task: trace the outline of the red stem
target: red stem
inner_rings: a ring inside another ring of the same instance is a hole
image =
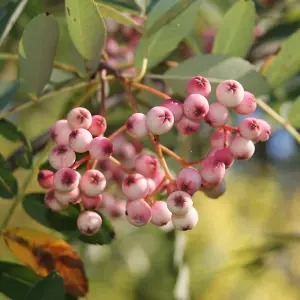
[[[75,162],[71,168],[74,170],[75,170],[84,163],[89,160],[90,156],[88,153],[87,155],[82,158],[76,162]]]

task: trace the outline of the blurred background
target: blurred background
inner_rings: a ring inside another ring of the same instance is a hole
[[[175,234],[171,228],[159,228],[149,225],[142,228],[135,228],[122,218],[113,220],[117,237],[110,246],[93,246],[77,242],[72,244],[83,259],[90,282],[90,291],[88,299],[122,299],[165,300],[174,299],[174,293],[181,294],[177,299],[217,300],[222,299],[272,300],[282,299],[289,300],[300,299],[300,161],[299,148],[292,136],[257,109],[255,116],[262,117],[272,124],[273,134],[268,142],[257,147],[255,156],[249,161],[236,162],[226,175],[227,191],[217,200],[209,199],[200,191],[192,198],[199,213],[199,223],[193,231]],[[16,61],[4,59],[1,53],[17,53],[18,43],[27,22],[40,13],[48,11],[54,14],[60,25],[60,42],[56,60],[72,64],[74,59],[65,21],[63,0],[29,0],[27,6],[0,49],[0,97],[11,97],[10,108],[29,100],[18,86],[18,66]],[[256,0],[258,17],[254,34],[256,40],[246,59],[259,68],[269,56],[277,52],[283,40],[300,28],[300,1],[284,0]],[[195,27],[190,34],[170,56],[169,61],[181,61],[200,52],[207,53],[211,51],[214,35],[226,11],[236,0],[204,0]],[[49,129],[61,114],[67,102],[79,96],[83,91],[64,93],[9,118],[22,129],[29,139],[34,140]],[[274,90],[271,96],[272,107],[286,118],[289,106],[300,93],[300,73],[289,81]],[[209,149],[209,129],[203,129],[190,141],[188,149],[181,149],[186,142],[179,138],[177,147],[174,143],[174,136],[167,136],[165,144],[187,156],[191,159],[198,159],[206,155]],[[131,47],[126,55],[117,58],[110,56],[111,64],[117,63],[132,64],[137,40],[128,40],[126,33],[131,28],[119,27],[111,20],[106,19],[109,36],[117,40],[120,47]],[[123,103],[111,108],[108,123],[112,130],[121,124],[131,112]],[[34,228],[44,231],[50,231],[34,221],[19,207],[10,225]],[[48,90],[55,89],[73,77],[61,71],[54,70]],[[21,145],[11,143],[0,137],[0,152],[7,158]],[[11,261],[15,260],[1,238],[0,245],[0,259]],[[2,220],[11,204],[11,200],[0,200],[0,220]],[[109,86],[108,96],[124,97],[120,86]],[[147,79],[149,84],[168,92],[168,88],[161,82]],[[21,185],[28,171],[16,169],[15,174]],[[158,100],[143,93],[137,93],[136,97],[144,102]],[[89,99],[87,106],[92,110],[97,110],[98,104],[96,96]],[[166,70],[168,62],[155,67],[155,73],[160,74]],[[0,0],[0,23],[5,14],[4,1]],[[39,186],[34,182],[28,192],[40,191]],[[141,1],[124,1],[138,6]],[[241,119],[233,119],[233,124],[238,124]],[[148,10],[157,1],[151,1]],[[135,72],[129,66],[126,72]],[[176,170],[176,164],[170,161],[172,167]],[[1,294],[0,299],[8,299]],[[107,52],[113,51],[108,47]]]

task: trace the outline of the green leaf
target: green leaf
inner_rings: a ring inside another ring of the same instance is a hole
[[[37,16],[28,23],[24,31],[22,39],[19,45],[19,60],[21,81],[29,94],[33,96],[39,96],[42,92],[44,87],[50,78],[51,75],[53,62],[55,55],[59,37],[59,29],[58,24],[54,16],[48,13],[44,13]]]
[[[213,49],[213,53],[223,54],[227,54],[227,55],[244,57],[247,53],[253,42],[254,36],[253,31],[255,26],[255,22],[256,16],[255,6],[252,0],[240,0],[231,7],[224,17],[224,19],[216,35]]]
[[[82,57],[88,60],[94,60],[99,57],[104,47],[106,38],[106,31],[104,22],[102,17],[96,5],[93,0],[66,0],[65,4],[66,10],[66,17],[70,35],[75,47]]]
[[[112,19],[118,23],[126,25],[135,27],[141,29],[143,28],[133,19],[129,17],[121,12],[110,6],[98,3],[97,5],[100,12],[101,12],[102,16],[108,18]]]
[[[11,299],[18,300],[23,300],[25,295],[29,292],[29,290],[42,278],[33,272],[33,271],[26,267],[18,264],[2,261],[0,261],[0,292],[2,293]]]
[[[139,7],[134,3],[130,3],[118,0],[96,0],[97,3],[101,3],[106,4],[122,11],[125,11],[136,15],[140,14]],[[131,2],[133,2],[132,0]]]
[[[275,56],[263,72],[263,74],[267,79],[271,87],[275,87],[283,83],[289,79],[294,75],[300,70],[300,53],[299,49],[300,39],[300,29],[298,31],[291,35],[286,41],[282,43],[280,52]]]
[[[24,145],[24,152],[18,156],[17,160],[16,161],[18,165],[22,167],[27,169],[31,168],[33,159],[32,150],[31,144],[30,143],[20,129],[19,129],[12,123],[4,119],[0,120],[0,135],[1,135],[5,138],[13,142],[21,141]]]
[[[49,227],[58,231],[66,235],[73,237],[77,237],[81,240],[87,243],[96,244],[109,244],[113,239],[115,235],[113,228],[111,224],[105,217],[101,215],[103,223],[101,229],[94,236],[89,236],[81,235],[77,228],[77,218],[80,213],[80,209],[78,206],[70,205],[66,210],[59,212],[53,212],[46,208],[44,204],[44,200],[45,194],[41,193],[35,193],[31,194],[27,194],[24,199],[22,204],[25,211],[29,215],[38,222],[43,225]]]
[[[186,9],[188,8],[188,6],[196,2],[198,0],[194,0],[176,1],[170,1],[168,2],[164,0],[163,0],[159,3],[168,4],[172,4],[171,8],[167,10],[167,12],[160,16],[160,18],[151,26],[147,28],[147,32],[149,36],[150,36],[155,33],[164,26],[168,24]]]
[[[2,109],[12,100],[13,96],[15,93],[18,83],[18,81],[14,80],[1,80],[0,83],[0,110]]]
[[[188,34],[194,25],[200,8],[201,1],[199,0],[191,5],[168,24],[149,37],[146,29],[141,39],[136,51],[135,66],[139,71],[142,67],[144,58],[148,58],[148,69],[154,66],[157,64],[174,50],[178,45]],[[149,26],[163,14],[160,13],[164,10],[160,1],[155,7],[150,14],[146,25],[145,23],[145,28]],[[170,7],[169,2],[164,2],[164,8]],[[159,13],[158,11],[157,7],[159,8]]]
[[[10,170],[9,166],[6,160],[0,152],[0,170],[4,169],[8,171]]]
[[[11,172],[5,169],[0,169],[0,197],[7,199],[13,198],[18,192],[18,185],[16,179]]]
[[[11,1],[2,6],[1,4],[2,9],[0,9],[0,48],[1,46],[19,17],[23,11],[28,1],[29,0],[19,0],[15,1]]]
[[[24,299],[27,300],[60,300],[64,300],[65,298],[65,293],[64,282],[61,276],[59,276],[56,272],[52,272],[45,278],[37,283],[28,293]]]
[[[217,54],[209,54],[205,55],[199,54],[179,64],[177,67],[170,69],[162,76],[168,85],[175,93],[184,97],[186,96],[185,88],[187,83],[190,78],[199,75],[206,77],[209,79],[212,85],[212,89],[215,89],[218,83],[223,80],[230,79],[234,79],[240,82],[244,86],[245,90],[250,91],[257,97],[268,93],[269,89],[267,82],[255,69],[255,67],[248,62],[241,58],[233,57],[229,57]],[[214,93],[212,93],[210,97],[212,101],[216,100]]]
[[[296,98],[296,99],[292,104],[289,110],[288,119],[290,123],[294,126],[298,128],[300,127],[300,96]]]

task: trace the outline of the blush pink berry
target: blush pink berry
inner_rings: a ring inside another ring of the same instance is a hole
[[[168,208],[167,205],[167,203],[163,201],[155,201],[151,206],[151,212],[152,214],[151,223],[157,226],[163,226],[167,224],[171,219],[172,214]]]
[[[199,219],[197,210],[193,207],[183,216],[180,216],[173,214],[171,220],[175,228],[175,229],[183,231],[185,231],[193,229],[197,224]]]
[[[142,155],[138,155],[135,159],[135,167],[136,171],[146,177],[148,177],[152,178],[156,173],[159,169],[159,162],[157,158],[153,155],[147,154],[140,154]]]
[[[64,193],[60,192],[57,190],[55,190],[55,197],[59,203],[60,202],[62,205],[66,206],[70,204],[74,204],[78,202],[80,198],[80,190],[78,187],[76,188],[70,192]]]
[[[99,171],[95,169],[90,169],[85,172],[81,177],[79,185],[81,190],[88,196],[94,197],[103,192],[106,186],[106,180],[103,174]]]
[[[244,97],[242,101],[239,105],[235,106],[234,109],[238,114],[245,115],[251,114],[255,111],[257,106],[256,102],[255,97],[252,93],[245,91],[244,93]]]
[[[253,118],[247,118],[243,120],[238,127],[239,132],[244,139],[254,140],[258,138],[261,132],[261,128],[259,123],[257,119]]]
[[[146,123],[146,115],[142,113],[135,113],[128,119],[126,123],[126,127],[127,133],[133,137],[134,138],[138,139],[146,137],[148,134],[148,129]]]
[[[256,138],[255,142],[259,141],[262,142],[266,142],[269,138],[271,134],[271,126],[265,121],[261,119],[258,119],[258,122],[260,126],[261,130],[261,131],[260,135]]]
[[[130,174],[125,177],[122,184],[122,190],[125,195],[129,198],[134,200],[143,198],[147,195],[148,191],[148,184],[147,179],[142,175],[137,173],[135,174]]]
[[[69,147],[74,151],[78,153],[83,153],[87,151],[89,146],[89,145],[93,139],[92,135],[91,134],[88,130],[81,128],[77,128],[79,129],[74,129],[71,133],[69,137]]]
[[[145,225],[150,222],[152,215],[151,209],[149,205],[143,200],[135,200],[130,203],[127,208],[126,213],[126,217],[129,222],[133,225],[137,227],[140,227]]]
[[[193,201],[190,195],[187,193],[183,191],[175,191],[168,196],[167,201],[167,206],[171,213],[175,214],[176,215],[185,215],[193,206]]]
[[[92,122],[89,128],[88,129],[91,134],[95,137],[100,136],[104,134],[107,128],[107,124],[106,120],[103,116],[99,115],[96,115],[92,116]]]
[[[101,227],[102,225],[102,220],[101,216],[97,213],[92,211],[84,211],[78,216],[77,221],[77,226],[81,234],[88,235],[93,235],[97,233]]]
[[[248,140],[240,136],[236,136],[233,140],[229,148],[234,158],[241,160],[246,160],[250,158],[251,158],[255,151],[255,147],[253,142],[250,140]]]
[[[69,136],[72,130],[69,126],[69,125],[67,120],[58,120],[53,126],[51,129],[51,137],[54,142],[59,145],[68,145],[69,140]]]
[[[244,90],[242,85],[238,82],[234,80],[225,80],[218,85],[216,89],[216,94],[218,101],[222,104],[227,107],[234,107],[240,104],[242,101],[244,97]]]
[[[38,174],[37,179],[38,177],[38,181],[41,187],[45,189],[52,189],[53,187],[53,181],[54,173],[52,171],[48,170],[41,170]]]
[[[92,118],[91,114],[87,109],[80,107],[76,108],[75,108],[70,111],[67,117],[67,120],[70,127],[72,129],[82,128],[87,129],[91,126],[92,122]]]
[[[149,110],[146,116],[146,123],[149,131],[154,134],[156,135],[160,135],[166,133],[172,129],[174,122],[174,117],[172,113],[168,108],[161,106],[156,106]]]
[[[78,186],[80,178],[80,174],[72,169],[68,168],[62,168],[55,173],[53,181],[54,182],[54,186],[57,191],[65,193],[70,192],[76,188]]]
[[[220,183],[223,179],[225,174],[225,164],[216,159],[214,156],[210,156],[212,157],[208,157],[201,162],[200,165],[199,172],[203,180],[204,180],[210,184],[216,184]]]
[[[188,81],[186,88],[187,93],[190,95],[191,94],[199,94],[207,98],[210,95],[211,91],[211,86],[209,82],[205,77],[199,76],[195,76]]]
[[[88,150],[91,156],[96,159],[98,160],[102,160],[106,159],[110,157],[114,150],[112,142],[107,138],[103,137],[97,137],[93,139],[89,145]]]
[[[167,108],[172,112],[172,113],[174,117],[174,123],[176,124],[182,119],[183,115],[183,104],[172,99],[167,99],[160,105]]]
[[[178,122],[177,127],[178,131],[184,135],[192,135],[196,133],[196,132],[200,130],[201,126],[200,120],[192,120],[188,118],[185,116],[183,116],[181,120]]]
[[[98,209],[101,203],[102,199],[102,195],[100,194],[99,194],[96,196],[89,196],[83,193],[81,196],[81,202],[86,209]]]
[[[76,157],[75,153],[69,146],[65,145],[56,145],[58,146],[53,147],[48,156],[48,159],[50,164],[54,169],[59,170],[59,169],[64,168],[70,167],[74,164]]]
[[[201,188],[201,177],[197,169],[191,168],[183,168],[178,174],[176,178],[176,181],[177,189],[185,192],[191,195],[192,195]]]
[[[227,108],[223,105],[221,103],[215,102],[211,104],[210,104],[208,113],[207,114],[204,119],[208,125],[215,128],[224,126],[228,122],[229,118],[229,112]]]
[[[229,148],[224,148],[216,151],[214,155],[216,159],[225,164],[225,168],[229,168],[233,165],[234,161],[234,158]]]
[[[183,107],[184,111],[184,115],[189,118],[195,120],[199,120],[205,117],[207,114],[209,110],[209,105],[207,99],[203,96],[199,94],[191,94],[184,100]]]
[[[44,202],[45,206],[54,212],[56,212],[64,210],[67,206],[68,205],[63,205],[62,203],[58,202],[56,198],[55,197],[55,189],[52,189],[45,194]]]

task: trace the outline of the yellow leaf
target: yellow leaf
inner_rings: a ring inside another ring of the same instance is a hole
[[[81,297],[86,295],[88,291],[88,283],[83,264],[79,256],[68,243],[44,233],[29,229],[19,228],[13,228],[7,230],[4,234],[4,238],[9,248],[17,258],[32,269],[38,274],[44,277],[55,270],[64,280],[65,287],[68,293],[76,297]]]

